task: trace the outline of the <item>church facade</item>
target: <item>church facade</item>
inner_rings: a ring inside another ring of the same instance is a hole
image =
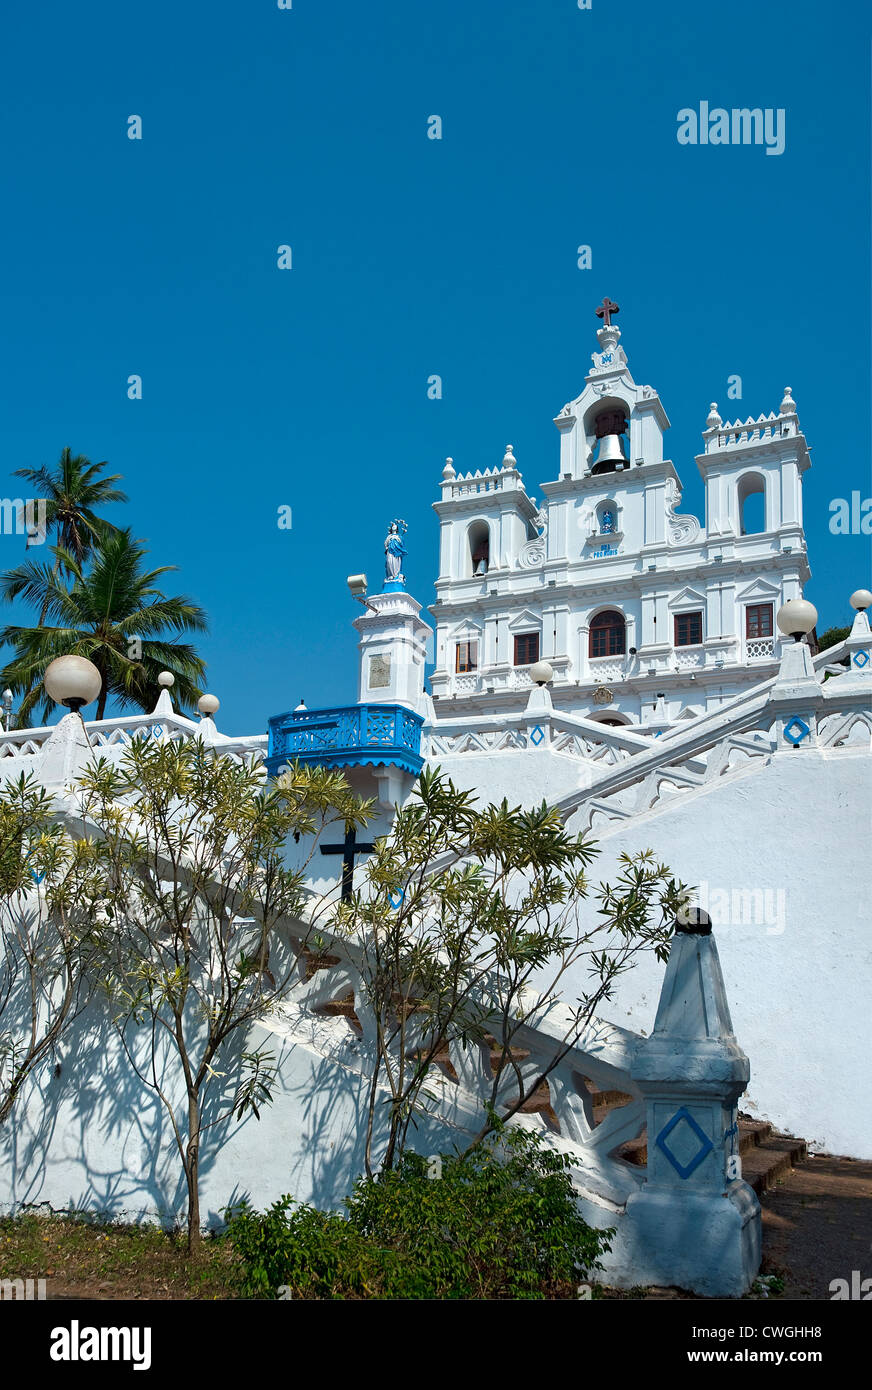
[[[712,404],[696,463],[705,484],[704,519],[680,512],[681,480],[663,448],[669,419],[656,389],[634,382],[613,316],[618,307],[607,300],[597,312],[604,319],[583,391],[555,417],[560,449],[556,476],[541,485],[542,503],[529,496],[511,445],[498,467],[460,475],[449,458],[443,471],[440,500],[434,504],[441,527],[435,605],[435,668],[431,677],[434,721],[523,710],[532,684],[530,669],[543,660],[552,670],[548,683],[555,709],[603,722],[655,730],[710,711],[777,672],[782,643],[774,618],[783,602],[800,596],[810,573],[802,524],[802,478],[810,459],[789,387],[776,413],[725,423]]]

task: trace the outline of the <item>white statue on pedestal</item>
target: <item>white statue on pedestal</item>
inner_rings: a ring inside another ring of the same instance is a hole
[[[401,571],[402,567],[402,558],[407,552],[403,544],[402,536],[407,529],[407,523],[398,519],[392,522],[384,544],[385,556],[385,581],[405,583],[405,578]]]

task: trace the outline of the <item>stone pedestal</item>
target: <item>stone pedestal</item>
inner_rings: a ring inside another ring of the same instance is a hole
[[[399,703],[425,716],[424,674],[428,640],[433,631],[419,616],[421,605],[400,586],[389,589],[366,598],[366,612],[353,622],[360,636],[360,667],[358,697],[359,703]]]
[[[68,712],[57,724],[43,746],[38,770],[40,781],[48,787],[68,785],[74,781],[94,755],[82,717],[76,712]]]
[[[872,690],[872,633],[867,612],[861,609],[856,613],[851,630],[846,642],[850,658],[849,670],[839,680],[841,689],[849,680],[851,687],[867,691]]]
[[[528,747],[537,748],[547,748],[551,740],[551,720],[553,713],[553,706],[550,693],[546,686],[534,686],[529,695],[525,711]]]
[[[808,646],[802,641],[789,641],[784,647],[778,676],[772,689],[771,704],[775,718],[775,751],[814,747],[817,742],[817,715],[824,702],[823,691],[814,668]]]
[[[637,1282],[677,1285],[708,1296],[740,1296],[749,1288],[759,1268],[761,1253],[760,1205],[752,1189],[741,1180],[736,1106],[750,1076],[749,1062],[734,1038],[716,946],[704,913],[702,925],[677,926],[664,981],[653,1035],[640,1046],[630,1071],[646,1100],[648,1128],[647,1180],[640,1192],[628,1198],[622,1242]]]

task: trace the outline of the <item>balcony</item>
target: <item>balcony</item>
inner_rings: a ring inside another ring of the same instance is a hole
[[[362,766],[396,766],[416,777],[424,762],[420,752],[423,717],[405,707],[393,704],[362,704],[338,709],[291,711],[268,719],[269,737],[266,764],[269,774],[274,775],[283,765],[295,761],[312,765],[339,767]]]

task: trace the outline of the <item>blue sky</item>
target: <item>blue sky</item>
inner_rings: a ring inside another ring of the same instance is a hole
[[[616,298],[631,371],[659,391],[673,425],[666,445],[685,486],[683,509],[700,512],[703,495],[694,461],[711,399],[726,419],[776,409],[789,382],[812,453],[804,507],[819,625],[848,621],[847,594],[870,581],[870,538],[829,534],[830,500],[870,495],[870,20],[866,3],[651,3],[599,0],[582,12],[575,0],[297,1],[286,11],[271,0],[137,6],[46,2],[6,12],[2,48],[2,292],[0,404],[6,470],[54,462],[65,444],[122,472],[131,503],[112,514],[147,540],[155,563],[181,566],[166,587],[192,595],[210,614],[208,687],[221,697],[220,729],[252,733],[303,696],[311,708],[355,699],[357,651],[345,575],[363,569],[380,588],[383,533],[395,514],[408,520],[408,588],[425,604],[432,602],[439,532],[432,506],[446,454],[463,470],[497,464],[511,440],[529,492],[557,473],[556,412],[582,389],[603,294]],[[679,146],[676,113],[699,104],[785,108],[786,150],[772,157],[761,146]],[[3,568],[23,558],[23,538],[0,535]],[[577,269],[576,246],[592,245],[593,269]],[[292,246],[293,270],[276,269],[278,245]],[[443,118],[443,140],[427,139],[427,116]],[[142,376],[143,400],[127,400],[129,375]],[[742,376],[742,400],[727,400],[727,377]],[[142,116],[143,140],[126,138],[131,114]],[[427,399],[430,374],[442,376],[443,399]],[[290,532],[276,526],[281,505],[294,513]],[[3,495],[21,494],[7,475]]]

